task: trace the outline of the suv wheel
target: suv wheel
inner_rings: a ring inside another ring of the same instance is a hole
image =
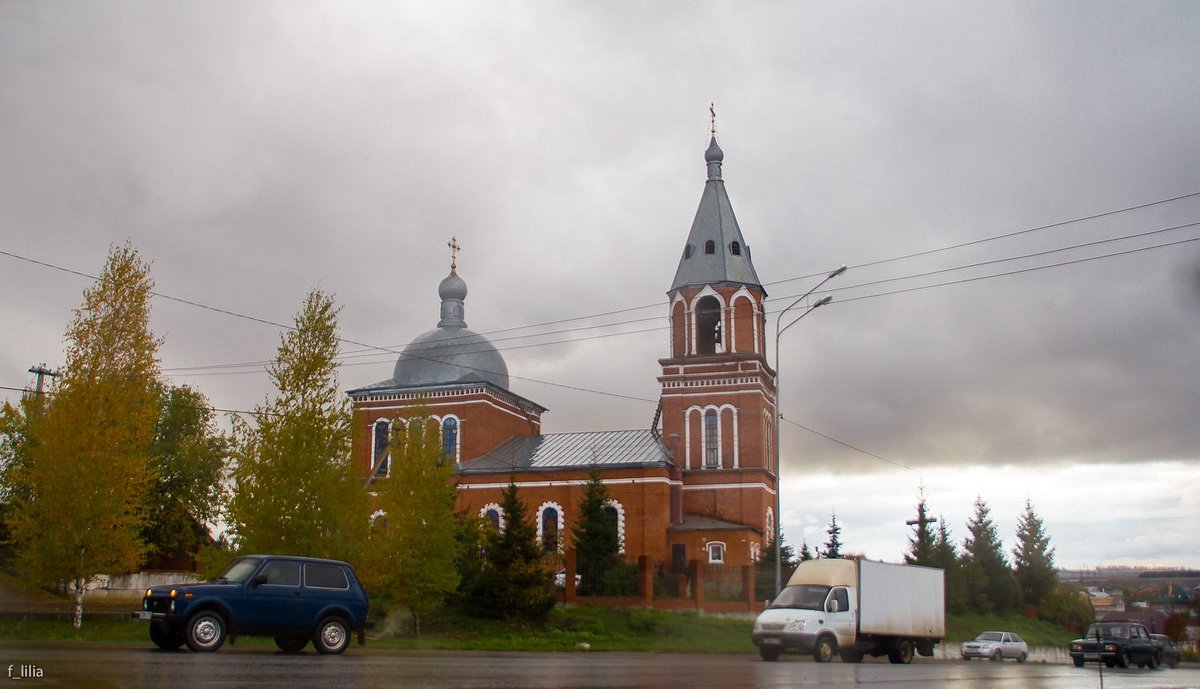
[[[318,625],[314,634],[313,643],[317,651],[324,654],[341,654],[348,646],[350,640],[348,626],[341,617],[331,616],[323,619]]]
[[[275,636],[274,641],[279,649],[286,653],[295,653],[300,651],[309,643],[306,637]]]
[[[189,619],[185,632],[185,640],[190,649],[197,652],[213,652],[219,649],[225,640],[225,623],[221,615],[215,612],[206,610],[196,614]]]
[[[158,647],[164,650],[177,650],[184,642],[183,635],[177,631],[171,630],[156,623],[149,624],[149,636],[153,643]]]

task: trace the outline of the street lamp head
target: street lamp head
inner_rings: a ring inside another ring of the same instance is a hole
[[[812,309],[825,305],[833,301],[833,295],[826,295],[813,304]]]
[[[829,274],[828,279],[839,276],[844,273],[847,269],[847,265],[843,265],[837,269]]]

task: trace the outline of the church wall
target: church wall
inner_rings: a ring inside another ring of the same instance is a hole
[[[610,498],[618,502],[624,515],[625,560],[634,562],[638,556],[647,555],[654,561],[667,561],[666,531],[669,524],[669,481],[666,468],[610,469],[605,472],[605,486]],[[586,470],[526,472],[515,474],[519,495],[531,520],[536,520],[540,506],[548,502],[558,503],[563,509],[562,548],[570,548],[572,527],[577,524],[580,503],[590,477]],[[486,505],[502,503],[502,493],[509,483],[510,474],[496,474],[460,476],[457,504],[458,509],[472,515],[479,515]]]
[[[691,513],[746,525],[758,530],[762,529],[767,508],[772,505],[774,497],[770,490],[773,483],[768,476],[761,475],[756,482],[753,476],[731,472],[724,476],[710,471],[712,475],[704,477],[713,481],[709,483],[685,485],[683,496],[684,512]],[[685,482],[691,477],[685,475]]]
[[[726,548],[724,564],[731,566],[752,563],[751,550],[756,544],[761,550],[765,542],[757,533],[743,529],[702,530],[700,531],[673,531],[670,535],[671,542],[685,544],[687,560],[705,564],[709,564],[708,543],[715,541],[724,543]]]
[[[394,421],[406,418],[418,407],[439,420],[451,415],[459,420],[459,461],[465,461],[486,454],[501,442],[515,435],[535,435],[540,432],[540,415],[523,415],[519,408],[505,403],[483,392],[472,392],[441,397],[422,397],[398,400],[362,400],[355,403],[355,427],[352,442],[352,455],[365,476],[374,462],[372,455],[372,427],[380,419]]]

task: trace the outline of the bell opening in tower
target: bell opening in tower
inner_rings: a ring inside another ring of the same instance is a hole
[[[697,314],[697,345],[696,350],[697,354],[717,354],[717,347],[721,341],[721,304],[714,296],[705,296],[698,301],[696,310]]]

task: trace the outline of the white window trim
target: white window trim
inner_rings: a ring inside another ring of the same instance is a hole
[[[724,442],[724,428],[722,423],[725,411],[730,411],[732,415],[733,435],[732,469],[740,469],[739,425],[738,408],[730,403],[721,405],[690,406],[685,412],[685,439],[686,456],[691,457],[696,449],[697,468],[710,470],[714,469],[705,465],[704,429],[705,416],[710,409],[717,412],[717,465],[715,469],[721,469],[725,468],[726,461],[723,450]],[[694,413],[698,413],[700,417],[700,439],[697,448],[692,447],[690,416]],[[693,468],[690,461],[685,461],[685,469]]]
[[[707,285],[691,298],[684,316],[688,322],[688,328],[691,340],[688,350],[693,355],[697,354],[696,345],[698,341],[697,330],[696,306],[699,300],[707,296],[715,297],[719,305],[720,319],[723,331],[722,342],[714,346],[714,354],[722,354],[728,351],[725,340],[729,332],[726,321],[728,317],[728,305],[720,293],[713,289],[710,285]]]
[[[439,444],[443,441],[444,424],[447,419],[454,419],[457,426],[457,433],[455,441],[454,458],[456,466],[461,462],[461,451],[463,431],[463,420],[455,414],[448,414],[442,417],[431,417],[437,420],[439,432]]]
[[[738,291],[733,294],[730,299],[729,316],[731,338],[735,336],[736,322],[736,315],[737,301],[740,299],[745,299],[750,302],[751,309],[752,335],[752,351],[755,353],[761,353],[759,350],[758,316],[759,312],[759,305],[754,296],[746,287],[741,287]],[[731,342],[736,342],[736,340],[731,340]],[[732,348],[727,351],[733,351]]]
[[[607,499],[604,506],[614,508],[617,514],[618,553],[625,554],[625,511],[621,503],[614,499]]]
[[[705,544],[709,564],[725,564],[727,547],[724,541],[710,541]],[[720,559],[714,559],[714,552],[718,547],[720,550]]]
[[[499,516],[499,528],[502,533],[506,528],[506,517],[503,508],[497,503],[488,503],[481,508],[478,515],[482,518],[487,519],[487,513],[492,510],[495,510]]]
[[[549,501],[541,504],[537,511],[537,536],[539,548],[543,542],[543,533],[544,535],[543,520],[544,512],[548,509],[555,509],[557,516],[556,522],[557,522],[558,537],[556,547],[556,552],[563,553],[563,546],[565,523],[564,511],[561,505],[556,502]]]
[[[390,447],[395,426],[395,421],[384,417],[380,417],[371,422],[371,441],[369,455],[371,478],[390,477],[392,466],[390,459],[390,453],[385,449],[386,464],[387,470],[384,475],[380,476],[376,474],[376,462],[377,458],[375,453],[376,449],[378,432],[378,425],[381,421],[386,422],[388,430],[388,442]]]

